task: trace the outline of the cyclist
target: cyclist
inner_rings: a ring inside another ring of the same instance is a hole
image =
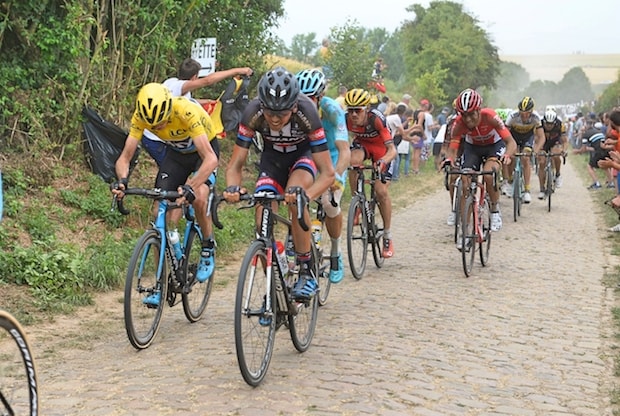
[[[325,95],[326,83],[326,76],[318,69],[307,69],[297,73],[296,77],[299,83],[301,93],[306,95],[317,105],[322,122],[331,158],[335,171],[335,180],[328,190],[321,195],[321,202],[326,215],[325,224],[331,239],[331,251],[330,256],[337,259],[337,268],[330,270],[329,278],[332,283],[339,283],[344,275],[344,265],[339,245],[342,228],[342,213],[340,203],[346,183],[347,169],[350,163],[350,153],[347,128],[346,127],[345,112],[335,100]],[[332,199],[337,204],[336,208],[332,204]]]
[[[265,144],[259,164],[259,173],[255,191],[270,191],[285,195],[292,221],[292,235],[296,253],[296,260],[300,267],[299,278],[292,292],[294,298],[301,301],[308,300],[314,296],[318,287],[315,277],[311,275],[311,230],[304,231],[297,220],[295,203],[297,191],[301,193],[311,200],[320,197],[334,182],[335,176],[324,131],[316,104],[300,92],[299,84],[295,76],[283,67],[276,67],[265,74],[258,83],[258,97],[250,101],[243,114],[240,124],[236,142],[226,172],[227,187],[222,196],[229,202],[237,202],[241,191],[242,169],[245,164],[252,141],[257,133],[261,134]],[[310,218],[306,206],[305,218]],[[316,180],[317,168],[320,174]]]
[[[568,143],[566,129],[564,123],[558,118],[557,114],[554,110],[550,109],[545,112],[542,125],[544,133],[546,139],[542,148],[542,151],[546,152],[566,154]],[[546,186],[545,181],[546,178],[544,168],[546,161],[544,156],[539,156],[537,162],[539,167],[538,172],[540,187],[540,192],[537,199],[544,199]],[[553,164],[556,172],[555,185],[559,189],[562,184],[562,178],[560,172],[562,164],[562,156],[553,156]]]
[[[517,110],[509,113],[506,120],[505,125],[510,131],[517,145],[518,152],[528,154],[520,157],[523,168],[524,186],[523,203],[531,203],[530,185],[531,173],[530,159],[533,147],[536,153],[544,144],[545,138],[542,127],[541,118],[538,113],[534,110],[535,103],[531,97],[526,96],[519,102]],[[509,165],[504,165],[503,170],[504,182],[502,185],[502,192],[510,198],[512,195],[512,179],[514,167],[514,161]]]
[[[183,203],[188,202],[194,206],[197,220],[204,234],[201,257],[196,276],[200,283],[208,280],[213,273],[215,265],[215,246],[211,219],[207,215],[207,200],[209,191],[207,181],[217,167],[219,161],[209,141],[214,137],[211,120],[205,110],[199,105],[183,97],[172,97],[169,89],[162,84],[150,83],[143,86],[137,94],[136,107],[131,120],[131,125],[124,148],[115,165],[118,181],[113,184],[112,192],[121,199],[128,183],[129,164],[139,144],[144,130],[148,129],[156,134],[159,139],[163,140],[171,151],[166,152],[158,171],[155,187],[164,190],[177,190],[184,195],[176,202]],[[147,304],[159,305],[158,293],[144,299]]]
[[[458,115],[452,128],[447,157],[443,164],[453,165],[461,142],[464,142],[461,168],[477,170],[499,170],[502,164],[510,164],[512,156],[516,150],[516,144],[510,132],[492,108],[482,108],[482,98],[478,92],[472,89],[465,89],[458,96],[456,100],[456,108]],[[495,188],[491,176],[489,175],[484,178],[491,205],[491,229],[496,232],[502,228],[502,220],[499,208],[499,193]],[[467,177],[463,178],[464,189],[467,189]]]
[[[392,160],[398,155],[390,132],[386,124],[385,116],[377,110],[369,108],[370,96],[368,91],[359,88],[350,90],[345,97],[345,103],[347,107],[347,128],[354,136],[351,148],[351,165],[360,165],[365,160],[369,159],[378,166],[386,181],[376,181],[375,188],[380,212],[383,220],[384,228],[383,248],[382,253],[384,258],[391,258],[394,253],[394,248],[390,230],[392,209],[391,199],[388,190],[391,176],[387,172]],[[355,189],[357,178],[353,173],[350,177],[351,189]]]

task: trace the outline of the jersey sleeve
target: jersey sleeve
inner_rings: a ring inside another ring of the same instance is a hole
[[[323,117],[327,119],[334,127],[334,133],[336,141],[344,141],[349,142],[348,133],[346,121],[344,112],[336,102],[332,101],[333,102],[327,102],[322,108],[323,113],[324,113]]]

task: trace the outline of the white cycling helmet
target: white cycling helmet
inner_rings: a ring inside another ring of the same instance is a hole
[[[557,114],[554,110],[550,109],[549,109],[545,112],[544,117],[544,121],[547,123],[554,123],[557,119]]]

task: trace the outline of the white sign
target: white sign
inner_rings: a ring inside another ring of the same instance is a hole
[[[203,77],[215,71],[216,57],[216,38],[198,38],[193,41],[191,52],[191,57],[200,63],[202,68],[199,72],[199,77]]]

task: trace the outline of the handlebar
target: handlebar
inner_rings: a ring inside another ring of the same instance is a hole
[[[266,205],[272,202],[281,202],[285,200],[285,196],[283,195],[265,191],[261,191],[251,194],[240,194],[240,201],[247,201],[248,203],[244,206],[243,206],[238,209],[246,209],[251,208],[259,204]],[[296,191],[296,217],[301,227],[304,231],[308,231],[310,229],[304,218],[304,207],[308,204],[308,200],[304,193],[300,189]]]
[[[555,153],[549,152],[538,152],[536,155],[536,156],[549,158],[550,157],[562,156],[563,160],[563,164],[567,163],[566,162],[566,158],[567,154],[566,152]]]
[[[155,200],[165,200],[174,201],[183,195],[176,191],[167,191],[159,189],[135,188],[129,188],[122,191],[126,195],[134,195],[143,196]],[[123,198],[119,198],[114,194],[112,201],[112,206],[111,210],[114,210],[115,206],[122,215],[127,215],[131,212],[124,207]]]

